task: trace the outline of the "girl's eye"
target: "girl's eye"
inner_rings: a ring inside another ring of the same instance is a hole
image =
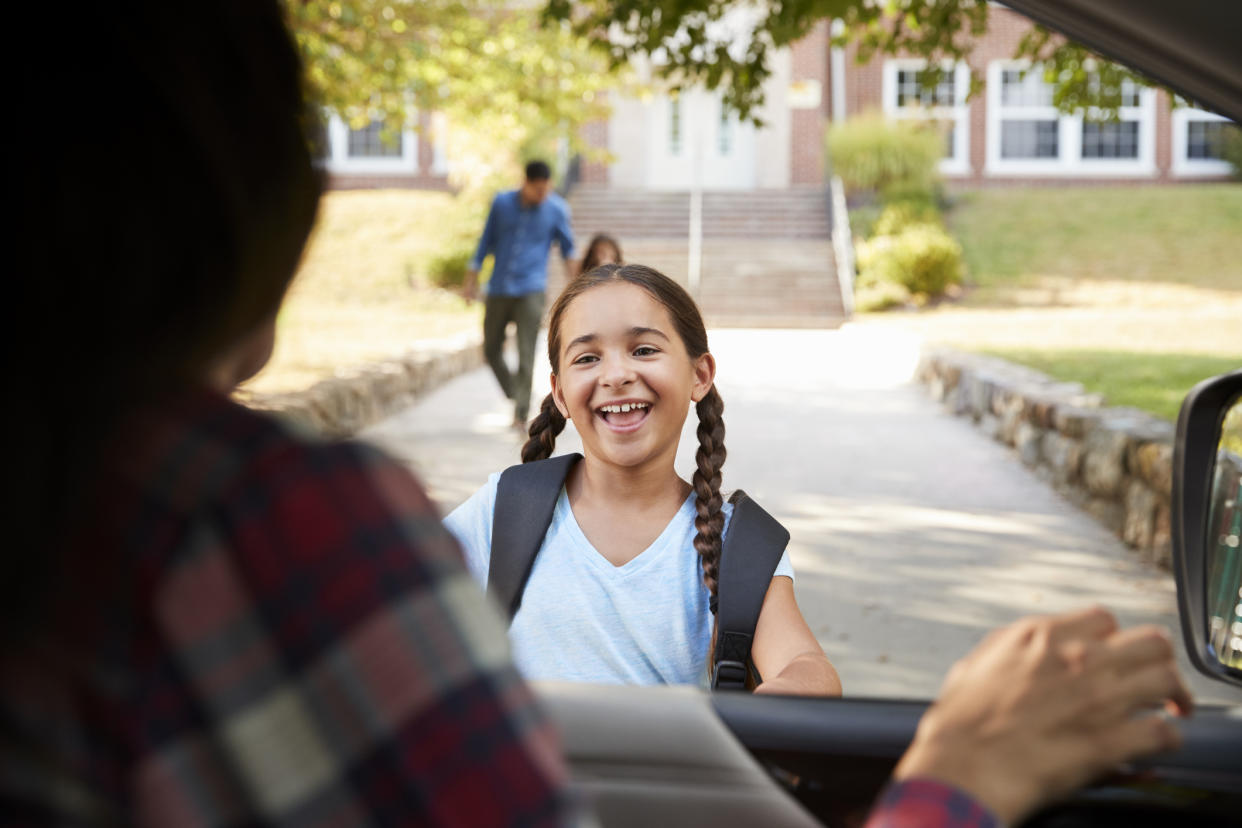
[[[584,354],[574,359],[572,364],[578,365],[579,364],[587,364],[598,359],[594,354]]]
[[[634,356],[647,356],[659,353],[658,349],[651,346],[643,345],[645,346],[640,346],[634,350]]]

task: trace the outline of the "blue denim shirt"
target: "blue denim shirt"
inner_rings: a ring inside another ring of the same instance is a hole
[[[562,256],[567,260],[573,257],[574,241],[570,225],[570,209],[567,203],[555,193],[551,193],[540,205],[522,206],[519,190],[498,194],[492,203],[483,233],[476,252],[470,263],[470,269],[478,270],[489,253],[494,255],[494,267],[487,289],[488,295],[517,296],[546,290],[548,253],[553,242],[559,245]]]

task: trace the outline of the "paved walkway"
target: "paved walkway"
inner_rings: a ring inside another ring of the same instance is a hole
[[[934,695],[948,666],[992,628],[1028,613],[1054,612],[1098,602],[1112,608],[1126,624],[1153,622],[1170,627],[1181,650],[1172,577],[1149,565],[1027,471],[1006,448],[988,440],[964,422],[941,412],[910,379],[918,343],[894,333],[851,324],[839,330],[720,330],[711,333],[728,433],[724,488],[743,487],[789,527],[798,598],[805,616],[839,671],[849,695],[924,698]],[[484,369],[459,378],[362,435],[409,462],[444,509],[450,509],[481,485],[488,474],[518,461],[519,438],[506,427],[511,415],[489,372]],[[1242,702],[1242,693],[1193,674],[1191,682],[1201,702]],[[695,442],[692,417],[683,438],[677,468],[689,479]],[[547,364],[537,367],[536,394],[547,393]],[[580,448],[571,425],[557,448]]]

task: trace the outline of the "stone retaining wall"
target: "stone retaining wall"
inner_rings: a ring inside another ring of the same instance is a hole
[[[1086,393],[1080,384],[1058,382],[1039,372],[995,358],[943,349],[926,349],[916,374],[933,396],[955,415],[970,417],[983,432],[1015,449],[1021,461],[1068,499],[1080,506],[1148,559],[1167,569],[1171,567],[1171,503],[1173,424],[1136,409],[1104,407],[1101,395]]]
[[[302,391],[278,394],[250,394],[240,390],[236,396],[239,401],[255,409],[272,412],[302,427],[329,438],[348,437],[368,426],[409,406],[419,397],[445,382],[484,363],[480,335],[473,334],[451,339],[425,343],[401,357],[352,369],[344,369]]]

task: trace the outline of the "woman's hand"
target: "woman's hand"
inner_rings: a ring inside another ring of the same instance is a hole
[[[894,778],[923,777],[937,779],[967,791],[1007,824],[1013,824],[1041,804],[1068,793],[1128,759],[1179,746],[1180,733],[1161,711],[1187,716],[1193,703],[1174,662],[1172,645],[1166,632],[1152,626],[1119,631],[1114,617],[1104,609],[1094,608],[1066,615],[1028,618],[993,633],[949,671],[939,698],[921,719],[914,741],[898,765]]]

